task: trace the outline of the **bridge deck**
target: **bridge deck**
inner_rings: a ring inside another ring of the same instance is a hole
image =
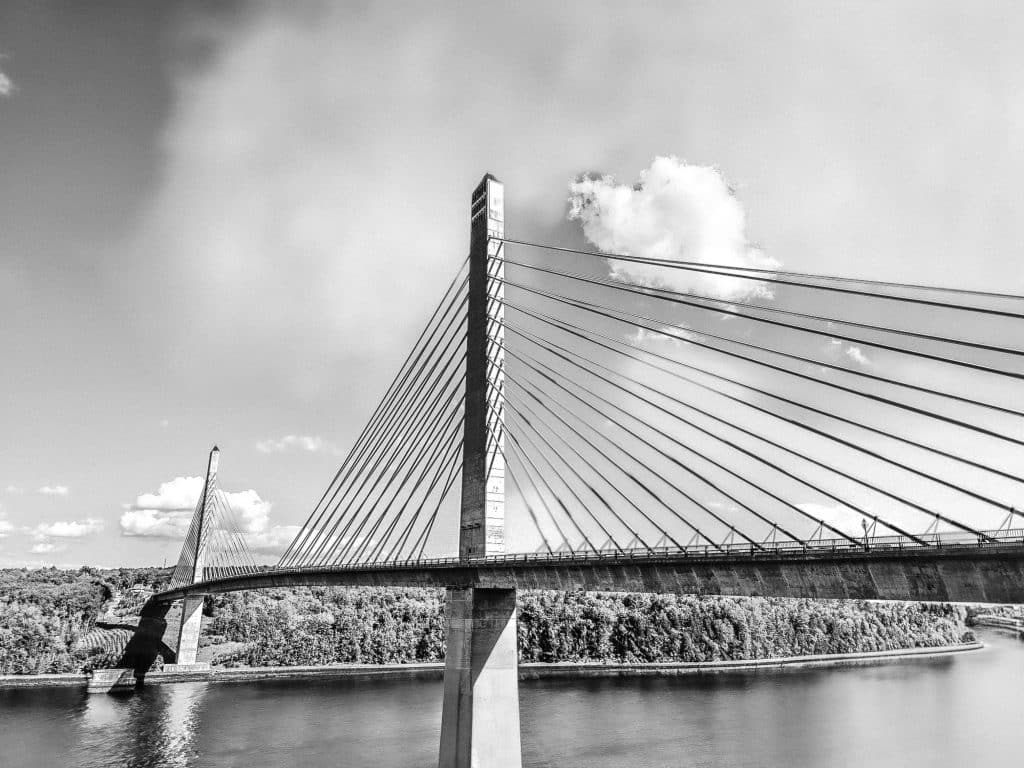
[[[942,543],[931,546],[909,545],[904,541],[872,541],[867,549],[838,541],[809,548],[785,543],[755,549],[749,546],[679,550],[639,550],[508,555],[466,560],[456,558],[326,567],[270,568],[254,573],[226,575],[159,593],[153,600],[167,602],[193,594],[210,594],[251,589],[320,585],[423,587],[482,587],[791,597],[953,601],[967,602],[1024,603],[1024,535],[1017,533],[993,541]]]

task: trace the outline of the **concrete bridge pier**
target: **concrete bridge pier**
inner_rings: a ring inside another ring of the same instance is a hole
[[[444,678],[444,695],[439,760],[439,768],[521,768],[520,720],[519,715],[516,608],[516,590],[471,587],[463,589],[450,588],[447,593],[447,648]]]
[[[197,658],[201,629],[202,613],[205,599],[203,595],[186,597],[182,602],[181,618],[176,640],[176,663],[164,665],[166,670],[200,669],[206,668],[210,665],[197,663]]]

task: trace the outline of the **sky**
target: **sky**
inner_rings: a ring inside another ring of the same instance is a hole
[[[307,517],[467,250],[469,194],[486,171],[506,183],[506,234],[542,242],[656,251],[689,214],[704,237],[700,259],[783,265],[786,269],[1024,293],[1018,211],[1023,200],[1024,8],[1013,2],[715,3],[340,3],[58,2],[10,0],[0,11],[0,565],[142,565],[176,561],[182,532],[167,517],[189,507],[212,444],[221,447],[220,482],[269,553]],[[664,199],[631,194],[645,171],[682,186],[682,215],[656,216]],[[852,365],[903,363],[842,342],[831,353]],[[571,191],[604,196],[604,218],[590,219],[568,201]],[[678,241],[672,254],[692,257],[692,241]],[[999,454],[995,459],[1017,467],[1024,456]]]

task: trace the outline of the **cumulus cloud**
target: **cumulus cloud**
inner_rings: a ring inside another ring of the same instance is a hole
[[[0,70],[0,97],[6,97],[12,95],[14,91],[14,85],[10,78]]]
[[[254,553],[279,556],[283,554],[286,548],[298,534],[301,527],[296,525],[288,525],[286,526],[274,526],[265,531],[250,534],[246,536],[246,543]]]
[[[83,520],[73,521],[60,521],[37,525],[33,532],[36,537],[73,538],[80,538],[102,530],[105,522],[97,518],[88,518]]]
[[[24,493],[24,489],[20,487],[13,485],[6,485],[5,492],[12,495],[20,495]]]
[[[719,171],[711,167],[689,164],[674,157],[656,157],[634,185],[620,184],[612,176],[583,176],[570,185],[570,219],[579,221],[588,240],[603,251],[647,258],[770,269],[778,268],[779,263],[748,243],[744,209]],[[647,284],[734,301],[742,301],[755,296],[770,297],[771,293],[763,282],[691,272],[623,261],[611,261],[612,276]]]
[[[133,504],[129,504],[120,518],[121,535],[132,536],[179,539],[183,539],[187,532],[204,483],[204,477],[192,477],[179,477],[161,484],[156,493],[145,493],[138,496]]]
[[[859,346],[848,344],[839,339],[830,338],[824,347],[822,351],[824,355],[832,363],[851,362],[859,366],[864,367],[870,366],[872,363],[871,359],[865,354]]]
[[[645,346],[655,343],[663,343],[678,347],[684,340],[697,340],[698,334],[677,328],[666,327],[660,332],[653,331],[640,327],[633,332],[627,333],[626,340],[635,346]]]
[[[848,357],[861,366],[867,366],[871,364],[870,360],[862,351],[859,347],[851,345],[846,348],[845,353],[847,357]]]
[[[14,526],[10,522],[6,520],[0,519],[0,538],[4,538],[10,534],[10,532],[14,530]]]
[[[29,551],[34,554],[43,554],[64,551],[68,545],[62,540],[73,539],[78,539],[100,531],[104,528],[104,522],[97,518],[87,518],[82,520],[64,521],[58,521],[50,523],[42,523],[31,529],[23,529],[31,533],[35,542]]]
[[[66,544],[49,541],[42,541],[36,543],[30,548],[30,552],[34,554],[43,554],[63,551],[67,548]]]
[[[47,485],[39,488],[37,493],[44,495],[65,497],[69,495],[69,488],[62,485],[55,485],[51,486]]]
[[[204,477],[178,477],[160,485],[156,493],[139,494],[134,503],[127,506],[120,518],[121,535],[128,536],[173,539],[185,539],[203,488]],[[255,551],[273,553],[280,545],[281,551],[289,542],[279,543],[291,526],[271,526],[270,520],[271,502],[262,499],[254,489],[235,492],[217,490],[223,509],[231,518],[222,520],[222,524],[239,530]]]
[[[287,435],[279,439],[265,439],[256,443],[256,450],[262,453],[282,453],[290,451],[300,451],[312,453],[329,453],[338,454],[338,449],[334,444],[318,436],[296,435]]]

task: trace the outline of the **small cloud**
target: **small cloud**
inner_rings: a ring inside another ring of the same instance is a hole
[[[20,495],[24,493],[24,488],[12,485],[8,485],[5,489],[5,493],[13,495]]]
[[[4,538],[10,534],[14,530],[14,526],[9,522],[5,520],[0,520],[0,538]]]
[[[69,491],[68,487],[61,485],[56,485],[52,486],[43,486],[38,489],[38,493],[44,495],[65,497],[69,495]]]
[[[860,347],[851,344],[847,344],[842,340],[834,338],[830,338],[822,350],[825,357],[831,362],[836,363],[841,362],[846,358],[860,366],[868,366],[873,363],[868,356],[864,353]]]
[[[846,356],[850,358],[860,365],[865,366],[871,365],[871,362],[867,356],[863,353],[859,347],[850,345],[845,351]]]
[[[637,328],[635,332],[627,334],[626,339],[635,346],[644,346],[654,343],[666,343],[675,346],[680,346],[683,341],[694,341],[699,338],[697,334],[677,328],[667,326],[661,331],[652,331],[641,327]]]
[[[0,97],[5,97],[10,96],[15,92],[15,87],[12,81],[6,74],[0,71]]]
[[[268,454],[275,453],[282,453],[294,450],[312,453],[327,453],[338,454],[338,448],[332,443],[318,436],[288,435],[278,439],[270,439],[262,440],[256,443],[257,451]]]
[[[80,538],[102,530],[105,522],[97,518],[88,518],[80,521],[60,521],[38,525],[33,532],[37,538],[53,537],[58,538]]]
[[[57,543],[49,541],[43,541],[35,544],[31,547],[30,552],[34,554],[45,554],[63,551],[66,549],[66,545],[62,543]]]
[[[246,543],[254,553],[268,555],[282,555],[301,530],[301,526],[289,525],[287,526],[274,526],[263,532],[250,533],[245,536]]]
[[[159,426],[164,429],[166,429],[169,425],[169,420],[167,419],[163,419],[159,421]]]

